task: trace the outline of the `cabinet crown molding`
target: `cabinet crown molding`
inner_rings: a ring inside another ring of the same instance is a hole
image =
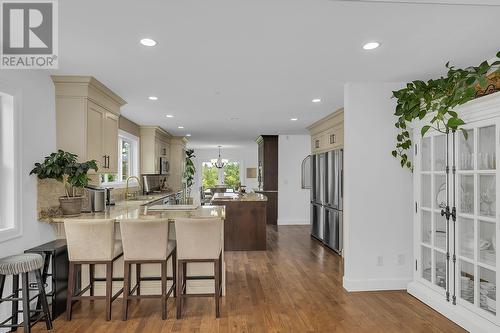
[[[319,133],[325,130],[338,124],[343,124],[344,109],[343,107],[338,109],[332,113],[308,126],[307,128],[311,134],[312,135]]]
[[[93,89],[110,99],[120,107],[128,103],[127,102],[102,83],[92,76],[57,75],[52,75],[51,77],[56,89],[56,95],[58,96],[89,97],[90,93],[89,90]]]

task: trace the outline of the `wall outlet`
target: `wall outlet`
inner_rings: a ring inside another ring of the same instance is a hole
[[[403,254],[399,254],[397,258],[397,265],[399,266],[403,266],[405,263],[405,255]]]
[[[377,266],[383,266],[383,256],[378,256],[377,259]]]

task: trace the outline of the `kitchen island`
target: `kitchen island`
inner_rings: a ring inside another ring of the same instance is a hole
[[[205,218],[214,217],[225,218],[225,208],[221,206],[199,206],[188,209],[184,206],[175,209],[161,210],[151,209],[148,205],[161,199],[160,195],[148,197],[144,200],[133,200],[117,202],[114,206],[108,206],[104,212],[84,213],[77,217],[52,217],[41,221],[52,224],[58,239],[65,239],[64,220],[79,219],[115,219],[116,238],[121,239],[119,226],[121,220],[132,219],[170,219],[169,239],[175,239],[175,219],[180,217],[197,218]],[[202,278],[213,276],[213,264],[207,263],[189,263],[187,267],[187,276],[194,278],[187,281],[187,293],[214,293],[214,288],[213,280]],[[161,291],[160,281],[144,281],[140,284],[144,294],[157,294]],[[141,270],[143,277],[160,277],[160,266],[153,264],[143,264]],[[119,280],[123,279],[123,257],[117,260],[114,266],[113,276]],[[89,283],[88,265],[82,265],[81,278],[81,284],[85,286]],[[95,265],[95,275],[99,278],[104,277],[105,270],[103,265]],[[104,295],[104,282],[96,282],[95,295]],[[225,274],[224,251],[222,257],[223,272],[222,277],[222,285],[223,295],[225,295]],[[123,281],[113,281],[113,293],[120,289],[123,285]],[[170,261],[167,266],[167,276],[172,276]],[[169,289],[172,283],[170,279],[167,284]],[[224,233],[222,230],[222,238]]]
[[[224,246],[225,251],[247,251],[266,250],[266,216],[267,196],[256,193],[241,194],[231,193],[215,193],[212,199],[211,204],[216,205],[225,206]]]

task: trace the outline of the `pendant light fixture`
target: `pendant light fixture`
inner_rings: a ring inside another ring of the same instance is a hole
[[[228,162],[228,160],[224,159],[221,158],[221,147],[223,147],[219,145],[218,147],[219,151],[218,158],[216,159],[212,159],[211,161],[213,166],[219,169],[225,168],[224,167]]]

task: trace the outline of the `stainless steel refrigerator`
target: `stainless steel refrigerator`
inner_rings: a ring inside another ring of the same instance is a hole
[[[330,151],[325,153],[313,155],[311,159],[312,180],[311,201],[311,220],[312,226],[311,231],[311,235],[338,253],[342,252],[343,218],[343,149]]]

